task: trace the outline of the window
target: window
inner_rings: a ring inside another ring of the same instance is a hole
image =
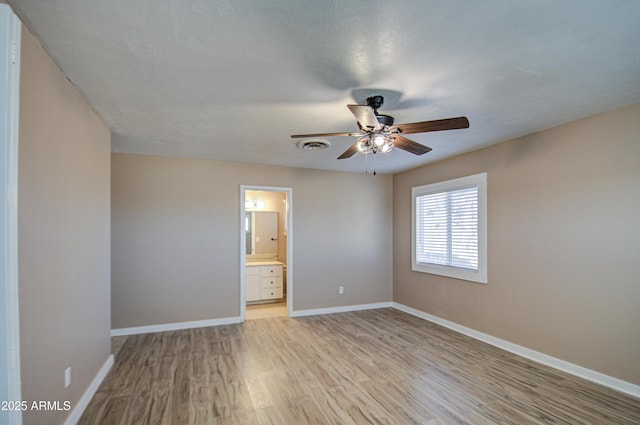
[[[486,225],[486,172],[475,175],[412,188],[412,270],[462,279],[487,284]]]

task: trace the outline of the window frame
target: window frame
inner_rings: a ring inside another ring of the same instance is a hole
[[[412,196],[411,217],[412,228],[411,233],[411,245],[412,267],[413,271],[449,277],[485,284],[488,284],[487,261],[487,172],[425,185],[412,187],[411,198]],[[416,232],[417,224],[416,199],[421,196],[458,190],[477,186],[478,196],[478,270],[459,267],[426,263],[418,263],[417,258],[417,236]]]

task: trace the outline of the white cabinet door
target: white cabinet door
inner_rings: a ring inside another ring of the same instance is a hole
[[[257,301],[261,299],[261,278],[259,272],[259,268],[253,267],[248,267],[246,270],[246,275],[245,284],[246,282],[245,293],[246,301],[249,302],[253,301]]]

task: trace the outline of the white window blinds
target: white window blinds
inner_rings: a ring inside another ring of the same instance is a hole
[[[477,270],[478,266],[478,187],[467,188],[419,196],[416,199],[416,262],[421,263],[426,263]]]
[[[487,284],[487,173],[480,174],[414,187],[412,189],[412,270],[420,272],[456,278]]]

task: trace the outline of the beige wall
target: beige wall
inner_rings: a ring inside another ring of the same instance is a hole
[[[293,237],[293,256],[287,261],[293,268],[294,310],[390,301],[392,296],[392,177],[201,160],[122,154],[113,154],[112,159],[112,327],[120,328],[240,316],[240,185],[292,187]],[[345,285],[345,295],[338,295],[338,288]]]
[[[70,401],[74,407],[110,354],[110,219],[110,133],[82,97],[51,60],[28,30],[22,29],[19,149],[19,281],[22,391],[24,401]],[[52,412],[27,410],[24,414],[24,425],[62,424],[70,412]],[[64,371],[69,365],[72,369],[72,385],[64,389]]]
[[[638,267],[640,248],[640,105],[633,105],[407,172],[394,175],[394,301],[531,349],[640,385],[640,307],[640,273]],[[411,215],[410,187],[487,171],[488,175],[488,285],[474,283],[411,271],[410,249]]]

